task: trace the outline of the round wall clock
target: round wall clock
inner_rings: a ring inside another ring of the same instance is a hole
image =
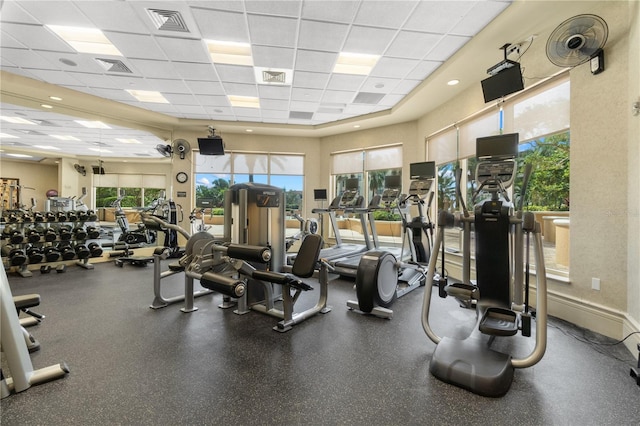
[[[176,176],[176,178],[177,182],[182,183],[184,183],[188,181],[188,175],[184,172],[179,172]]]

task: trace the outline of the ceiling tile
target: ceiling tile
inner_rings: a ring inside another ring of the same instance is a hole
[[[244,96],[248,96],[257,97],[258,95],[257,89],[255,84],[245,84],[229,82],[223,82],[222,84],[226,94],[229,95]]]
[[[33,17],[43,24],[85,27],[94,27],[90,19],[77,8],[75,2],[65,1],[22,1],[20,6]]]
[[[147,34],[150,28],[145,24],[135,12],[131,2],[87,1],[78,1],[77,6],[86,16],[90,16],[93,26],[103,30],[142,34]]]
[[[324,90],[313,89],[303,88],[296,88],[294,87],[291,92],[291,100],[302,101],[320,102],[321,99],[324,92]]]
[[[207,63],[211,61],[204,44],[201,40],[193,40],[170,37],[156,37],[156,40],[164,52],[166,56],[170,58],[174,61]]]
[[[179,78],[180,76],[173,67],[172,63],[164,61],[137,59],[129,59],[130,64],[139,72],[134,74],[152,78]]]
[[[2,23],[2,32],[8,34],[19,41],[23,44],[28,45],[31,50],[53,50],[59,52],[66,52],[73,53],[77,52],[65,42],[43,26],[18,24],[12,23]]]
[[[179,76],[188,81],[193,80],[207,81],[208,80],[219,80],[215,69],[213,65],[209,63],[199,63],[177,62],[172,62],[173,67]]]
[[[185,84],[190,88],[191,92],[195,94],[206,95],[224,95],[224,91],[222,86],[219,81],[193,81],[185,80]]]
[[[260,98],[269,99],[281,99],[288,100],[290,97],[291,87],[285,86],[263,85],[258,85],[258,91],[260,95]]]
[[[452,34],[468,36],[472,36],[481,31],[484,27],[509,6],[509,2],[492,1],[490,2],[476,2],[468,12],[450,31]]]
[[[402,78],[412,70],[420,61],[414,60],[382,57],[371,72],[371,76],[393,78]]]
[[[294,63],[295,51],[294,49],[286,48],[263,46],[254,46],[252,48],[252,52],[254,65],[258,67],[275,68],[293,69]]]
[[[18,65],[22,68],[45,69],[52,69],[55,67],[51,63],[42,56],[30,50],[18,49],[0,49],[0,57],[3,61],[7,60]]]
[[[342,51],[347,52],[380,55],[384,52],[396,33],[396,31],[388,29],[367,27],[357,26],[353,26],[349,32],[343,47]]]
[[[274,15],[296,17],[299,15],[301,6],[303,2],[298,0],[275,1],[271,0],[267,2],[263,0],[259,1],[251,1],[249,0],[244,2],[245,8],[248,13],[253,13],[270,15]]]
[[[168,58],[152,36],[135,34],[128,34],[112,32],[106,32],[106,34],[109,39],[125,57],[130,58],[144,59],[161,60],[167,60]]]
[[[447,35],[431,50],[425,59],[433,61],[444,61],[454,54],[454,53],[471,39],[468,37]]]
[[[245,15],[243,13],[227,12],[217,10],[201,9],[193,8],[193,14],[203,39],[227,41],[240,42],[250,42]],[[193,2],[197,4],[213,4],[217,5],[220,2]]]
[[[303,20],[300,25],[300,32],[298,40],[298,48],[304,49],[325,51],[332,52],[341,52],[349,27],[348,25]]]
[[[405,95],[409,93],[423,81],[421,80],[414,80],[404,79],[395,87],[392,93],[394,94],[398,94]]]
[[[322,52],[320,51],[304,50],[298,49],[296,57],[296,62],[295,67],[296,71],[309,71],[317,73],[330,73],[332,70],[338,57],[337,53]]]
[[[60,71],[54,70],[47,70],[33,69],[29,71],[40,80],[53,84],[62,85],[79,85],[83,84],[76,79],[71,74]]]
[[[476,2],[470,1],[422,1],[414,10],[404,27],[406,29],[436,33],[445,34],[461,20]]]
[[[353,19],[358,9],[359,1],[349,1],[337,0],[330,3],[319,1],[305,1],[302,10],[302,17],[305,19],[332,22],[339,22],[350,23]]]
[[[289,115],[289,111],[287,110],[283,111],[277,110],[262,110],[262,116],[266,123],[268,119],[272,121],[269,122],[280,122],[287,119]]]
[[[385,53],[386,56],[401,58],[422,59],[429,51],[433,49],[438,42],[442,37],[441,35],[408,31],[401,31],[396,37]]]
[[[289,105],[289,101],[285,100],[269,99],[261,99],[260,106],[262,110],[273,110],[288,111]]]
[[[299,88],[324,89],[328,81],[330,74],[311,72],[297,71],[294,73],[293,86]]]
[[[195,114],[202,115],[206,115],[203,107],[199,105],[175,105],[177,111],[182,114],[186,117],[189,117]]]
[[[324,94],[322,99],[322,103],[343,103],[347,104],[351,102],[354,97],[354,93],[351,91],[333,91],[327,90]]]
[[[361,2],[357,15],[354,20],[355,24],[392,28],[400,28],[408,18],[419,1],[395,1],[365,1]]]
[[[194,93],[195,97],[198,103],[204,107],[226,107],[230,105],[226,96],[216,95],[207,95]]]
[[[116,88],[117,82],[113,80],[110,76],[99,73],[75,72],[66,72],[69,76],[73,77],[73,81],[75,81],[75,84],[79,84],[94,88]]]
[[[360,90],[370,92],[387,93],[391,92],[398,82],[396,79],[387,78],[371,76],[366,79],[360,88]]]
[[[337,74],[333,74],[329,80],[327,87],[328,90],[350,90],[354,91],[358,89],[362,84],[366,78],[366,76],[360,75]]]
[[[290,18],[266,16],[260,15],[248,15],[249,31],[252,44],[286,47],[295,47],[297,34],[298,20]]]
[[[0,34],[0,38],[2,42],[2,48],[28,49],[28,46],[20,42],[15,38],[9,34],[1,30]]]
[[[434,61],[430,61],[421,61],[409,74],[405,77],[411,79],[423,80],[440,66],[442,65],[442,62]]]
[[[4,23],[9,22],[20,22],[26,24],[38,24],[38,21],[31,15],[24,10],[21,3],[16,1],[5,1],[2,5],[2,12],[0,15],[0,22]]]
[[[182,80],[178,79],[164,79],[160,78],[156,79],[147,78],[145,79],[152,89],[153,90],[159,91],[165,94],[168,93],[174,93],[189,94],[192,92],[189,88]]]
[[[215,68],[220,80],[225,84],[228,82],[250,84],[255,84],[255,76],[254,71],[252,67],[220,64],[216,64]]]

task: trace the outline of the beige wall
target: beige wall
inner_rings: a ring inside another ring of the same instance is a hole
[[[0,177],[7,178],[18,178],[20,185],[33,188],[36,190],[24,189],[22,193],[22,202],[28,209],[30,206],[30,198],[35,197],[37,203],[36,210],[45,210],[46,192],[50,189],[54,189],[60,192],[58,184],[58,167],[56,164],[50,165],[46,165],[30,162],[15,161],[3,159],[0,165]]]

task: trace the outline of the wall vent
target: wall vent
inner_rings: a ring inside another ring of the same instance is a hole
[[[158,30],[180,32],[189,32],[189,31],[180,12],[160,9],[147,9],[147,12],[152,22]]]

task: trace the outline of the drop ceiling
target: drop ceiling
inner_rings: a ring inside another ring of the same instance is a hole
[[[454,79],[469,72],[468,62],[456,71],[448,67],[456,53],[475,40],[487,25],[510,8],[511,1],[320,1],[316,0],[262,1],[16,1],[7,0],[2,3],[0,53],[2,76],[2,116],[20,116],[40,123],[34,125],[16,124],[0,121],[2,149],[53,145],[50,151],[32,148],[42,156],[58,151],[77,156],[94,156],[101,147],[103,157],[160,157],[153,147],[172,137],[157,137],[139,129],[150,128],[176,129],[184,125],[206,129],[208,125],[240,131],[250,127],[305,130],[340,129],[344,124],[371,118],[370,126],[389,123],[391,114],[398,120],[418,117],[405,107],[404,114],[396,113],[410,99],[429,99],[425,84],[445,68]],[[78,53],[46,25],[78,26],[100,29],[123,56]],[[499,45],[527,35],[516,27],[503,28],[502,38],[495,32],[481,51],[487,56],[461,88],[478,83],[487,67],[500,60]],[[212,61],[205,40],[249,44],[252,65],[234,65]],[[344,74],[333,70],[341,52],[379,56],[368,75]],[[111,124],[111,129],[91,130],[76,124],[77,117],[89,115],[136,117],[138,131]],[[140,102],[126,90],[159,91],[169,103]],[[256,97],[260,108],[232,107],[230,96]],[[76,137],[79,141],[61,141],[50,136],[61,133]],[[54,107],[48,110],[32,105],[42,100]],[[123,137],[141,142],[125,144],[115,140]],[[440,96],[441,87],[431,91],[431,99]],[[62,101],[48,101],[48,96],[62,96]],[[49,89],[60,93],[43,93]],[[78,98],[85,104],[80,108]]]

